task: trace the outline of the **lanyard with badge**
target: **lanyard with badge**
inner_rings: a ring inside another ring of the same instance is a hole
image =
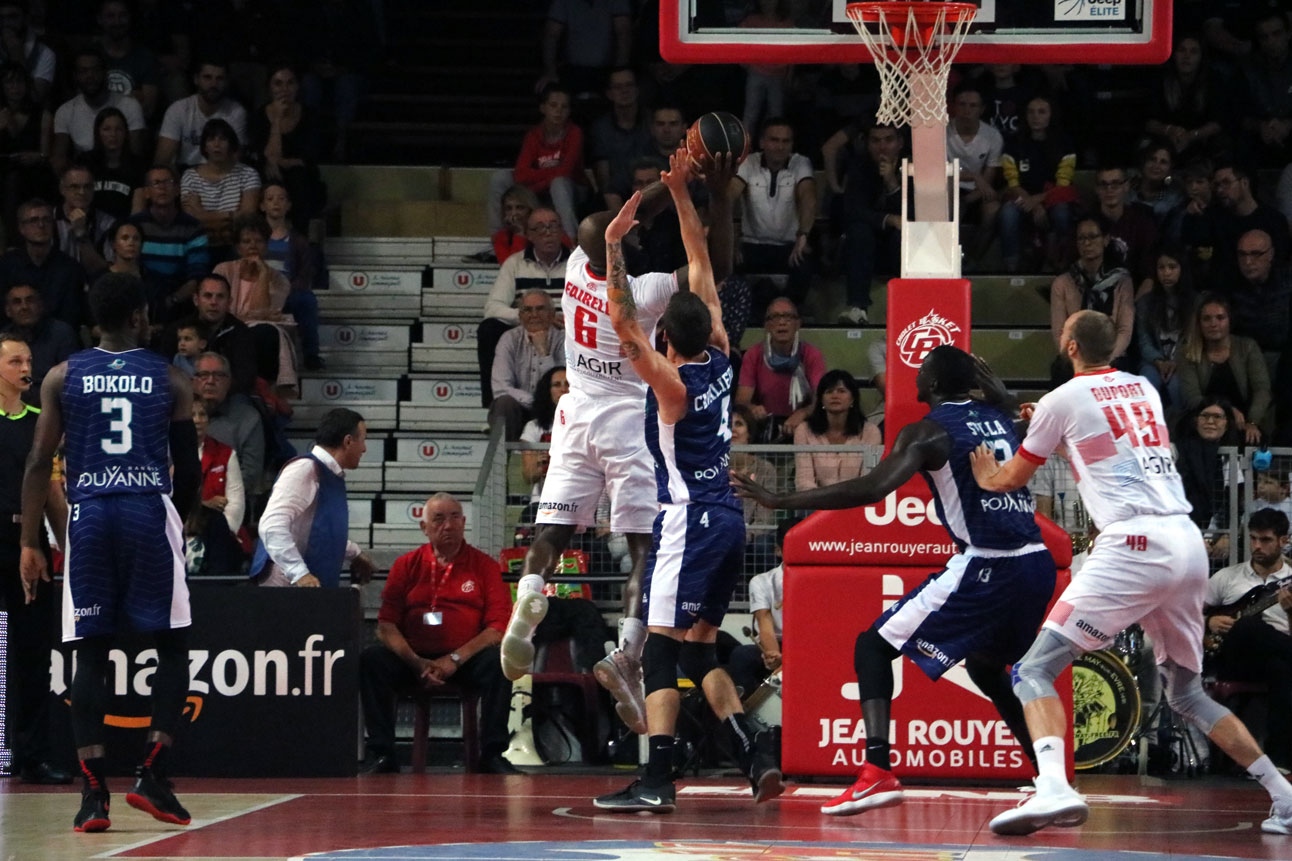
[[[443,624],[443,612],[438,610],[438,599],[442,588],[452,575],[453,562],[445,566],[437,579],[434,574],[439,567],[438,561],[432,558],[432,579],[434,583],[434,590],[431,596],[431,609],[423,615],[423,624],[430,626],[438,626]]]

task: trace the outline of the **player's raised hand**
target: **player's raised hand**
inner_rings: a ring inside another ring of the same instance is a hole
[[[619,211],[606,227],[605,236],[607,243],[618,243],[638,224],[635,215],[642,198],[641,192],[637,191],[627,200]]]
[[[973,355],[975,370],[975,386],[982,394],[982,400],[990,404],[1000,406],[1012,406],[1014,400],[1002,381],[993,371],[985,359],[977,355]]]
[[[756,482],[751,474],[744,474],[734,470],[730,470],[730,484],[737,496],[743,499],[750,499],[767,508],[779,508],[779,497],[767,488]]]
[[[669,156],[669,168],[661,172],[660,180],[675,194],[684,190],[692,177],[694,168],[685,147],[680,147]]]
[[[24,593],[25,603],[29,604],[35,600],[39,581],[50,582],[51,578],[48,571],[45,557],[42,552],[34,548],[22,547],[20,557],[20,572]]]
[[[712,158],[714,166],[702,176],[711,198],[718,197],[724,197],[728,194],[732,179],[736,177],[738,166],[732,153],[725,152],[715,153]]]

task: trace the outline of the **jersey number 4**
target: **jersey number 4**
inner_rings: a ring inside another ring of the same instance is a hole
[[[1162,444],[1153,408],[1148,401],[1136,401],[1127,406],[1122,404],[1106,405],[1101,409],[1109,423],[1114,440],[1126,435],[1132,447],[1156,447]]]
[[[132,449],[133,439],[130,424],[132,420],[133,404],[126,398],[106,398],[101,399],[101,412],[113,416],[109,424],[109,432],[117,436],[106,436],[100,439],[101,448],[106,454],[119,455],[128,453]]]

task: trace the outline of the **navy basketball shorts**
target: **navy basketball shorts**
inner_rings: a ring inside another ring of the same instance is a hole
[[[122,630],[153,632],[192,625],[185,571],[181,520],[168,496],[157,494],[119,494],[93,497],[70,504],[64,575],[63,641],[114,634]]]
[[[663,504],[654,522],[652,546],[647,560],[643,585],[643,614],[647,626],[689,629],[700,619],[718,627],[725,616],[735,586],[742,574],[745,534],[743,514],[740,510],[718,505],[687,504],[681,505]]]
[[[952,556],[943,571],[935,573],[878,618],[873,627],[884,639],[911,659],[933,680],[970,655],[981,654],[1010,664],[1018,660],[1033,643],[1054,593],[1057,572],[1051,554],[1039,543],[1014,551],[973,551]]]

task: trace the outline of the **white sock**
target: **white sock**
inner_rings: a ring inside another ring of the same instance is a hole
[[[1247,772],[1257,779],[1275,801],[1292,801],[1292,785],[1278,770],[1267,755],[1263,755],[1247,767]]]
[[[1040,780],[1052,781],[1056,780],[1067,786],[1065,755],[1065,743],[1061,737],[1045,737],[1034,740],[1034,750],[1037,756],[1038,776]]]
[[[640,661],[648,633],[647,629],[640,618],[623,618],[620,624],[620,633],[619,648],[625,653],[636,660]]]
[[[541,593],[545,586],[545,580],[540,574],[526,574],[518,581],[517,594],[519,596],[528,592],[536,592]]]

